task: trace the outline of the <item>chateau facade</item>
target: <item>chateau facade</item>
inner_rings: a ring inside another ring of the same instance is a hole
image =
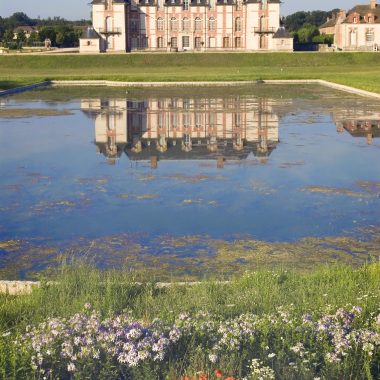
[[[293,51],[293,39],[280,24],[280,0],[129,0],[92,0],[93,29],[87,31],[81,38],[81,52],[154,51],[168,52],[187,51]]]
[[[319,28],[321,34],[334,34],[334,45],[338,50],[351,51],[355,51],[359,50],[366,51],[378,51],[380,47],[380,6],[378,5],[376,0],[372,0],[366,5],[358,5],[347,12],[342,10],[335,15]]]

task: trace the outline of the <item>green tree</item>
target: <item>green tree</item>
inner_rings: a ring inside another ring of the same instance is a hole
[[[21,30],[17,34],[17,39],[16,41],[18,46],[21,47],[24,45],[27,39],[25,32]]]
[[[52,46],[55,46],[56,44],[56,34],[57,34],[54,28],[50,26],[44,26],[46,27],[42,27],[39,32],[40,39],[42,42],[46,40],[44,39],[50,39]]]
[[[313,42],[313,38],[319,35],[320,33],[318,27],[308,24],[310,25],[306,25],[298,30],[297,32],[298,38],[298,42],[302,44],[310,43]]]
[[[56,42],[57,46],[62,47],[64,44],[65,40],[65,36],[62,32],[58,32],[56,35]]]
[[[318,44],[327,44],[329,45],[333,44],[334,40],[334,35],[326,34],[322,35],[320,35],[313,37],[312,42]]]
[[[340,10],[338,9],[334,9],[328,12],[324,11],[314,11],[308,12],[300,11],[290,15],[285,18],[285,26],[288,31],[297,31],[308,24],[316,26],[320,26],[326,21],[328,17],[330,18]]]
[[[28,41],[29,46],[33,46],[34,45],[41,40],[39,40],[39,34],[35,31],[31,33],[29,38]]]
[[[5,47],[10,47],[14,44],[14,33],[12,29],[7,29],[9,30],[6,30],[3,36],[3,43]]]

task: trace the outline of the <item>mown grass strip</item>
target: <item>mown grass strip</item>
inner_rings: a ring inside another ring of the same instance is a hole
[[[238,53],[197,54],[187,53],[185,54],[136,54],[102,55],[26,56],[6,56],[0,57],[0,88],[5,89],[46,80],[94,80],[139,81],[238,81],[265,79],[322,79],[374,92],[380,92],[380,54],[374,53],[339,53],[331,54],[301,53],[270,53],[266,54]]]

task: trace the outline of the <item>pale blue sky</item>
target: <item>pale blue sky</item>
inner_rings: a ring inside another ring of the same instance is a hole
[[[90,0],[0,0],[0,16],[7,17],[16,12],[20,11],[26,13],[29,17],[36,18],[39,16],[43,18],[58,16],[71,20],[76,19],[90,18]],[[348,10],[357,4],[366,4],[370,1],[362,0],[283,0],[282,9],[282,15],[286,15],[303,10],[330,10],[334,8],[339,8]]]

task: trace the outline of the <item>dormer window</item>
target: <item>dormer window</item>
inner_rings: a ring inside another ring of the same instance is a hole
[[[353,17],[353,23],[356,24],[357,22],[357,17],[355,17],[357,16]]]

